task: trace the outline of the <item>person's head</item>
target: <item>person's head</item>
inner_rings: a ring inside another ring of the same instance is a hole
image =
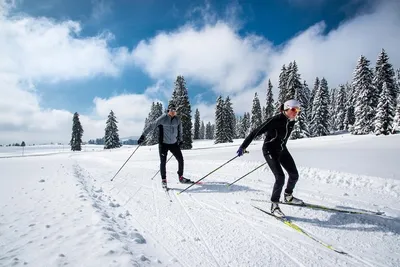
[[[300,110],[301,105],[300,104],[297,100],[293,99],[286,101],[281,107],[281,111],[290,119],[292,120],[296,118],[301,109]]]
[[[167,112],[168,110],[168,115],[172,117],[176,116],[176,108],[175,104],[171,103],[168,105],[168,109]]]

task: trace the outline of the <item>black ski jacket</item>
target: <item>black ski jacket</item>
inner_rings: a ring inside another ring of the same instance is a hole
[[[288,119],[281,111],[281,113],[270,118],[260,126],[252,131],[245,139],[241,146],[244,150],[249,146],[253,139],[263,134],[266,134],[263,147],[264,152],[271,153],[278,153],[285,149],[287,141],[294,127],[295,121]]]

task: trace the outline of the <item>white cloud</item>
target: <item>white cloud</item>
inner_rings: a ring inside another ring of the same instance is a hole
[[[156,79],[169,79],[179,74],[184,75],[189,80],[210,86],[218,94],[230,94],[237,103],[234,107],[237,112],[250,109],[254,91],[258,91],[263,102],[266,89],[266,79],[270,78],[273,83],[275,96],[277,95],[277,82],[281,66],[293,60],[297,61],[302,78],[306,79],[309,85],[313,84],[316,76],[325,77],[331,87],[335,87],[350,80],[355,66],[360,55],[364,55],[371,60],[372,67],[382,47],[389,53],[391,63],[398,67],[400,66],[400,55],[397,50],[400,45],[400,13],[399,2],[393,1],[380,2],[374,8],[368,9],[369,13],[359,14],[328,33],[324,34],[325,26],[324,22],[320,22],[298,34],[286,43],[278,47],[272,46],[270,42],[263,37],[252,35],[242,36],[237,33],[234,26],[222,21],[207,24],[200,28],[190,24],[171,32],[163,32],[148,40],[142,40],[133,52],[136,63],[140,66],[152,77]]]
[[[259,79],[263,72],[270,47],[266,41],[259,37],[255,36],[248,36],[243,39],[238,35],[225,23],[219,22],[214,25],[209,25],[199,30],[189,26],[185,26],[172,33],[160,33],[155,37],[148,41],[141,41],[133,53],[135,62],[145,69],[152,78],[159,79],[169,79],[177,75],[181,74],[193,80],[204,84],[213,86],[216,91],[221,92],[237,92],[254,85]]]
[[[123,47],[111,49],[108,43],[112,35],[105,33],[89,38],[80,37],[81,25],[73,21],[57,21],[46,18],[35,18],[24,15],[10,16],[10,11],[15,5],[14,1],[8,1],[0,0],[0,96],[0,143],[12,143],[24,140],[31,143],[46,142],[69,142],[73,115],[70,111],[51,109],[43,109],[41,105],[40,92],[34,85],[38,82],[47,83],[90,78],[99,75],[118,76],[123,67],[131,61],[128,49]],[[96,120],[81,115],[81,120],[87,123],[84,127],[86,138],[100,137],[104,131],[104,117]]]

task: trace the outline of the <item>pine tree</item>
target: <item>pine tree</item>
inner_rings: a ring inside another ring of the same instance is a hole
[[[302,105],[301,110],[302,108],[301,112],[305,115],[307,127],[309,128],[310,123],[310,119],[311,115],[309,114],[310,110],[310,106],[312,105],[311,100],[311,92],[308,85],[306,81],[304,80],[302,88],[303,92],[304,103]]]
[[[300,79],[300,75],[298,72],[298,67],[296,61],[294,61],[294,62],[290,64],[290,68],[289,68],[287,76],[288,81],[287,79],[286,91],[285,100],[294,99],[299,90],[301,90],[302,86]]]
[[[225,131],[224,124],[224,101],[220,95],[217,99],[216,109],[215,114],[215,122],[216,126],[215,139],[215,143],[223,143],[226,141],[225,136],[224,129]]]
[[[251,125],[250,114],[251,113],[245,112],[243,117],[240,132],[240,138],[245,138],[247,136],[251,129]]]
[[[378,135],[382,134],[387,135],[391,133],[393,126],[393,121],[394,117],[395,107],[393,106],[392,93],[389,89],[386,82],[384,82],[380,96],[374,123],[375,129],[375,134]]]
[[[177,76],[175,83],[175,87],[170,102],[176,105],[177,110],[177,114],[180,118],[182,123],[182,134],[183,138],[181,146],[182,149],[192,149],[192,124],[191,107],[185,80],[183,76]]]
[[[211,122],[208,122],[206,125],[205,135],[205,139],[211,139],[209,140],[213,139],[213,131],[212,127]]]
[[[235,135],[235,128],[236,120],[231,101],[229,96],[225,99],[223,109],[223,125],[225,136],[224,140],[226,141],[224,142],[233,142],[233,139]]]
[[[364,56],[361,56],[359,60],[353,76],[353,84],[354,92],[357,96],[355,100],[355,122],[352,134],[362,135],[360,134],[369,134],[373,129],[374,110],[373,105],[374,98],[373,96],[375,92],[372,82],[373,78],[373,74],[369,66],[370,61]]]
[[[336,128],[337,130],[341,131],[345,130],[345,126],[346,106],[346,92],[345,87],[344,85],[340,85],[336,99],[336,108],[333,114],[331,115],[335,116]]]
[[[278,84],[279,92],[278,99],[276,105],[277,105],[276,108],[277,108],[283,103],[286,101],[287,89],[288,71],[285,65],[283,65],[279,77],[279,86]]]
[[[253,130],[261,125],[262,123],[261,107],[257,92],[256,91],[254,98],[253,97],[253,102],[251,118],[251,130]]]
[[[205,128],[204,121],[201,121],[201,124],[199,134],[199,136],[200,134],[199,139],[205,139]]]
[[[400,93],[397,98],[397,101],[395,115],[393,125],[393,133],[397,132],[395,131],[400,131]]]
[[[377,59],[375,69],[373,84],[374,84],[375,94],[373,95],[373,99],[372,104],[374,108],[377,107],[379,98],[380,98],[383,87],[383,83],[387,83],[387,88],[391,96],[393,103],[390,105],[395,105],[397,94],[396,82],[395,73],[393,66],[389,62],[389,58],[387,54],[383,48]]]
[[[313,108],[314,99],[316,94],[318,90],[320,85],[320,81],[318,77],[316,77],[314,84],[313,90],[311,92],[310,100],[309,104],[310,103],[308,111],[309,117],[309,121],[311,121],[312,120]]]
[[[80,122],[79,117],[79,115],[76,111],[73,116],[72,134],[71,137],[70,144],[72,152],[73,151],[81,151],[82,138],[84,130],[83,129]]]
[[[336,108],[336,91],[338,91],[334,88],[333,88],[330,93],[329,111],[330,117],[329,115],[328,129],[333,132],[337,130],[336,123],[336,118],[335,114]]]
[[[242,138],[241,136],[242,126],[242,122],[243,118],[240,116],[239,115],[236,119],[236,126],[235,137],[233,138]]]
[[[346,95],[345,114],[344,129],[350,132],[354,131],[353,130],[355,119],[355,113],[354,109],[355,101],[355,96],[353,87],[348,83],[347,82],[345,87]]]
[[[194,131],[194,138],[192,139],[196,140],[200,139],[200,113],[198,109],[196,109],[195,114]]]
[[[309,137],[309,130],[308,123],[307,114],[302,111],[298,114],[298,115],[296,119],[297,121],[292,132],[290,139],[297,139]],[[300,102],[301,110],[306,109],[308,100],[307,97],[304,86],[301,86],[301,87],[297,89],[295,95],[292,97]]]
[[[111,110],[108,116],[108,118],[106,122],[105,134],[104,138],[105,142],[104,148],[106,149],[110,149],[117,148],[121,146],[119,138],[118,129],[117,125],[118,121],[116,119],[114,112]]]
[[[155,103],[153,102],[151,106],[151,109],[148,116],[145,126],[146,127],[149,122],[152,122],[156,120],[163,114],[163,110],[162,103],[159,102]],[[147,136],[146,137],[145,145],[153,145],[158,143],[159,137],[159,133],[158,128],[153,131],[149,132]]]
[[[327,82],[325,78],[322,78],[318,89],[314,97],[313,106],[312,112],[313,112],[311,123],[310,132],[312,136],[324,136],[329,134],[328,124],[329,118],[329,109],[328,105],[329,99],[329,91]]]
[[[400,95],[400,68],[396,70],[397,75],[396,78],[396,97]]]
[[[266,95],[266,104],[264,116],[264,120],[266,120],[274,115],[275,111],[274,105],[273,94],[272,90],[273,88],[271,81],[269,79],[268,83],[268,87]]]

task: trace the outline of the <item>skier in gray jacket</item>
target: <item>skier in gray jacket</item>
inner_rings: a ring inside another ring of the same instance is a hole
[[[178,161],[178,175],[180,183],[192,183],[194,182],[184,177],[183,178],[184,163],[183,156],[181,151],[180,146],[183,140],[182,135],[182,124],[180,118],[176,114],[176,107],[173,103],[169,103],[167,113],[162,115],[154,121],[150,123],[144,130],[142,134],[138,140],[138,145],[142,144],[145,140],[145,136],[149,133],[153,131],[157,128],[159,129],[159,146],[160,166],[160,170],[162,182],[162,186],[167,189],[166,168],[166,164],[167,154],[169,150]]]

